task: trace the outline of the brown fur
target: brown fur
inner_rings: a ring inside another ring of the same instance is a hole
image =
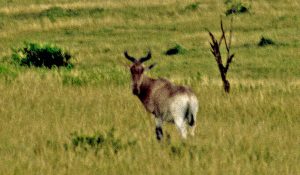
[[[174,122],[180,130],[183,138],[186,138],[186,131],[184,121],[187,120],[189,124],[192,128],[192,134],[195,127],[194,123],[196,115],[198,108],[198,103],[196,98],[192,90],[184,86],[179,86],[174,84],[167,80],[162,78],[155,79],[144,75],[144,72],[154,67],[154,64],[149,66],[145,68],[142,63],[150,59],[151,55],[150,51],[147,56],[142,58],[138,60],[130,56],[125,51],[124,56],[133,63],[130,68],[132,81],[132,90],[133,94],[137,96],[140,100],[144,106],[146,110],[154,115],[156,119],[156,131],[157,139],[160,140],[163,134],[161,126],[163,121]],[[191,103],[193,104],[191,109]]]
[[[163,112],[165,112],[164,108],[166,108],[173,96],[178,95],[176,94],[184,93],[191,94],[192,92],[189,88],[182,86],[178,86],[173,84],[167,80],[162,78],[156,79],[150,78],[144,75],[143,78],[140,88],[140,93],[136,94],[143,104],[147,111],[157,116]]]

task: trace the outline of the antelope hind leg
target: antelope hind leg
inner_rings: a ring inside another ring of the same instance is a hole
[[[161,140],[163,136],[162,125],[162,119],[160,118],[155,118],[156,125],[156,129],[155,129],[157,140]]]
[[[178,129],[181,133],[182,138],[185,139],[187,138],[187,133],[186,124],[183,118],[178,117],[178,118],[175,119],[175,125],[176,125]]]

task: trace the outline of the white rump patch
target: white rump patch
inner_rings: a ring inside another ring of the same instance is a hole
[[[193,95],[183,94],[179,94],[170,99],[171,100],[169,112],[171,116],[172,116],[177,127],[180,131],[183,138],[186,138],[187,134],[186,125],[186,118],[185,120],[187,109],[193,115],[194,119],[195,122],[196,120],[196,116],[198,109],[198,102],[197,98]]]

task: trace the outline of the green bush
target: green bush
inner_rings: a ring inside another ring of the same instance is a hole
[[[225,13],[226,15],[227,16],[232,14],[236,14],[245,13],[249,12],[249,8],[245,6],[245,5],[240,2],[238,2],[234,1],[234,2],[230,0],[226,0],[228,1],[225,1],[225,3],[228,7]]]
[[[266,38],[262,36],[258,44],[258,46],[262,47],[263,46],[271,45],[275,45],[275,42],[272,40],[268,38]]]
[[[167,55],[171,55],[182,54],[186,53],[187,50],[182,46],[178,44],[175,45],[175,46],[169,49],[164,53]]]
[[[69,60],[73,57],[67,52],[65,52],[60,48],[51,44],[45,44],[29,43],[25,43],[25,47],[18,49],[13,49],[13,52],[12,57],[13,61],[20,65],[25,66],[46,67],[46,68],[59,67],[63,66],[65,67],[72,68],[73,66]]]

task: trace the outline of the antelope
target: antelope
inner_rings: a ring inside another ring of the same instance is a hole
[[[198,109],[198,101],[196,96],[190,88],[183,86],[179,86],[172,83],[166,79],[162,78],[155,79],[147,76],[143,73],[153,68],[157,64],[152,64],[146,68],[143,63],[151,58],[151,51],[149,51],[147,55],[138,59],[128,55],[127,51],[125,51],[124,54],[127,59],[133,63],[130,67],[131,76],[132,82],[132,93],[137,96],[144,106],[146,110],[154,115],[156,124],[155,131],[157,140],[161,140],[163,136],[162,126],[163,122],[167,122],[174,123],[177,127],[181,134],[182,138],[186,139],[187,135],[187,131],[186,127],[187,123],[190,127],[190,133],[193,137],[196,124],[196,117]]]

